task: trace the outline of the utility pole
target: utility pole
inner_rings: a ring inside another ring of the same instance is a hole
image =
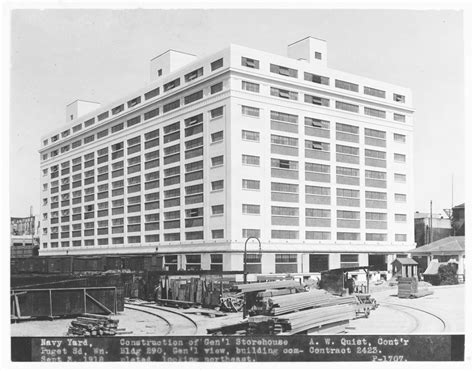
[[[434,242],[433,241],[433,222],[432,205],[432,200],[430,200],[430,243]]]

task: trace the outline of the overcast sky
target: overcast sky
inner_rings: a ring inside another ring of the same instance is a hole
[[[465,132],[463,84],[463,11],[349,10],[180,10],[17,10],[12,13],[11,41],[10,182],[11,216],[27,216],[31,205],[39,213],[40,198],[39,149],[41,136],[64,125],[66,105],[78,98],[105,103],[115,100],[149,83],[149,59],[171,48],[204,56],[234,43],[286,56],[286,45],[307,36],[325,39],[328,44],[328,67],[411,88],[414,96],[415,116],[414,142],[415,210],[429,212],[429,201],[433,200],[433,210],[439,212],[451,206],[451,174],[455,175],[454,204],[465,202]]]

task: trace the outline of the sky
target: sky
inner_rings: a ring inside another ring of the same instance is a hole
[[[452,177],[454,177],[454,205],[465,202],[466,193],[466,136],[464,85],[464,57],[463,12],[452,10],[327,10],[309,9],[261,10],[254,9],[206,10],[180,9],[176,10],[14,10],[11,15],[10,54],[10,216],[27,216],[32,205],[35,215],[40,211],[40,170],[39,151],[40,137],[64,125],[66,105],[77,99],[108,103],[149,84],[149,60],[171,48],[202,56],[213,53],[232,43],[286,56],[286,45],[308,36],[324,39],[328,42],[328,67],[411,88],[414,96],[414,153],[415,211],[427,212],[433,199],[433,212],[441,212],[452,205]]]

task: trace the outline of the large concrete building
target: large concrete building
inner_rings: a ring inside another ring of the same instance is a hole
[[[413,206],[413,118],[412,97],[409,89],[328,68],[326,41],[309,37],[288,46],[288,57],[234,45],[205,58],[171,50],[151,60],[151,84],[113,103],[101,106],[95,103],[77,101],[67,107],[67,124],[42,138],[41,158],[42,231],[41,255],[80,254],[155,253],[163,257],[164,269],[242,270],[245,239],[257,236],[261,242],[261,250],[255,241],[248,243],[248,271],[265,273],[314,272],[333,268],[372,264],[383,270],[399,255],[414,247]]]

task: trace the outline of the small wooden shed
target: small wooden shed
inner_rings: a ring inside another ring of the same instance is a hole
[[[398,258],[392,262],[393,272],[393,276],[404,277],[418,277],[418,263],[414,259],[408,258]]]

